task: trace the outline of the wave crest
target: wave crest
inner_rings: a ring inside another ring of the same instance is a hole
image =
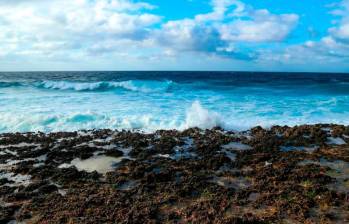
[[[108,91],[112,90],[121,89],[129,91],[149,93],[150,92],[159,92],[168,91],[171,87],[173,83],[172,81],[154,81],[132,80],[128,80],[130,81],[110,82],[105,81],[99,82],[80,82],[58,81],[43,81],[36,84],[36,87],[47,89],[58,90],[63,90],[84,91]]]

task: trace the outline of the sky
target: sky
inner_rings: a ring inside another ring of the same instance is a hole
[[[322,72],[349,72],[349,0],[164,0],[0,0],[0,71],[24,71],[123,70],[196,70],[251,71]]]

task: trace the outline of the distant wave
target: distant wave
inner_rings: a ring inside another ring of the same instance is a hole
[[[23,83],[17,82],[1,82],[0,80],[0,88],[16,87],[23,85],[21,84]]]
[[[174,83],[171,81],[158,81],[136,80],[128,80],[130,81],[110,82],[105,81],[97,82],[81,82],[59,81],[43,81],[35,84],[36,87],[40,88],[56,90],[64,90],[85,91],[107,91],[117,89],[122,89],[130,91],[139,92],[158,92],[168,91]]]

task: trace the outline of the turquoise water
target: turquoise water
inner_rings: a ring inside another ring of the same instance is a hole
[[[180,72],[63,72],[57,73],[42,72],[38,73],[0,73],[0,132],[53,131],[71,131],[85,129],[95,129],[102,128],[152,131],[160,129],[183,129],[191,127],[209,128],[220,126],[226,129],[243,130],[258,125],[266,127],[273,125],[289,125],[323,123],[332,123],[349,124],[349,75],[343,74],[320,74],[254,73]]]

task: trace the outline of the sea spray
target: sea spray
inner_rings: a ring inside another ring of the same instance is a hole
[[[202,107],[201,103],[199,101],[195,101],[187,111],[186,116],[185,123],[184,127],[187,128],[197,127],[203,129],[210,129],[214,127],[220,126],[224,126],[222,120],[221,116],[216,112],[210,111]]]

